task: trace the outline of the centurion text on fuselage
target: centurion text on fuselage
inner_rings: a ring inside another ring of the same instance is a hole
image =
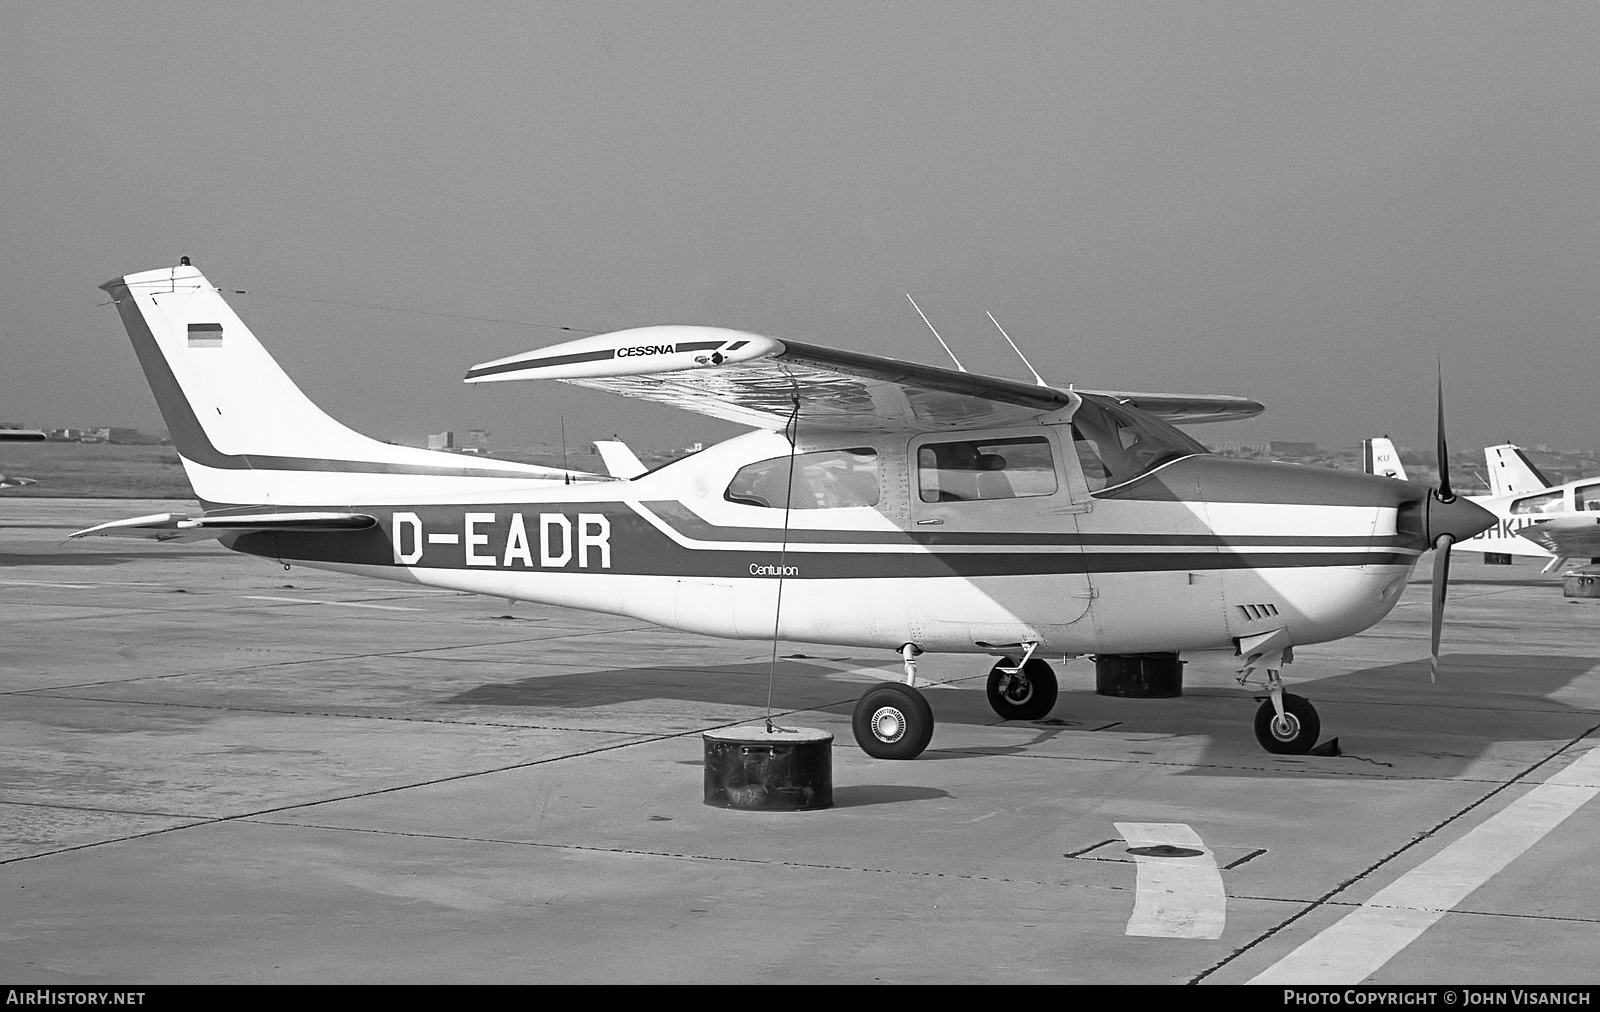
[[[1494,518],[1442,488],[1330,470],[1217,457],[1171,424],[1246,418],[1263,410],[1255,401],[1230,396],[1096,392],[1011,381],[710,327],[652,327],[588,337],[471,368],[469,383],[550,378],[698,412],[755,430],[628,480],[385,444],[349,430],[308,401],[199,270],[187,265],[121,277],[104,286],[117,306],[204,513],[143,516],[77,532],[171,540],[216,537],[235,550],[296,564],[629,616],[677,629],[743,639],[776,637],[900,653],[906,677],[864,693],[852,718],[857,741],[873,756],[909,759],[930,743],[934,715],[916,685],[916,656],[930,650],[993,655],[987,698],[1002,719],[1040,720],[1055,706],[1058,683],[1044,656],[1093,654],[1104,671],[1125,663],[1177,675],[1179,651],[1230,650],[1267,684],[1254,732],[1271,752],[1307,752],[1321,727],[1310,702],[1284,691],[1281,673],[1295,646],[1341,638],[1369,627],[1393,609],[1420,554],[1441,547],[1440,582],[1449,545],[1491,526]],[[1435,658],[1443,582],[1435,593]]]

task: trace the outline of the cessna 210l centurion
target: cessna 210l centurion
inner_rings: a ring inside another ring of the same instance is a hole
[[[1448,491],[1366,475],[1217,457],[1169,423],[1248,417],[1263,409],[1245,398],[1062,390],[713,328],[666,325],[593,336],[473,367],[468,383],[549,378],[655,401],[750,425],[755,430],[626,481],[388,445],[349,431],[312,404],[280,369],[205,277],[185,260],[179,267],[129,275],[103,285],[117,305],[204,512],[131,518],[77,533],[170,539],[217,538],[230,549],[270,559],[490,595],[627,615],[673,628],[724,637],[797,640],[899,652],[906,679],[881,683],[862,695],[852,721],[858,743],[876,758],[913,758],[928,746],[935,724],[914,672],[924,650],[996,655],[987,697],[1002,719],[1039,720],[1052,710],[1058,686],[1045,654],[1177,662],[1179,651],[1234,650],[1246,674],[1262,670],[1269,697],[1256,713],[1256,736],[1269,752],[1304,753],[1315,745],[1321,724],[1310,702],[1284,691],[1281,672],[1294,646],[1338,639],[1372,626],[1394,607],[1421,552],[1437,547],[1433,652],[1436,659],[1448,546],[1494,523],[1492,517]]]

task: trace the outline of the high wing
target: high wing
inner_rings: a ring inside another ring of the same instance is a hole
[[[477,365],[467,372],[466,383],[551,379],[652,401],[759,428],[784,428],[799,404],[803,426],[816,429],[934,431],[961,426],[1001,426],[1020,423],[1076,405],[1080,394],[1099,394],[1141,408],[1170,422],[1191,423],[1252,417],[1265,409],[1259,402],[1231,396],[1061,390],[718,328],[658,325],[589,337]]]
[[[1572,514],[1541,521],[1521,529],[1516,533],[1553,554],[1556,558],[1546,570],[1557,568],[1570,558],[1600,558],[1600,513],[1589,512]]]
[[[259,513],[218,512],[193,516],[175,513],[156,514],[105,523],[69,534],[68,539],[95,536],[131,537],[160,541],[214,539],[224,534],[265,531],[283,533],[322,533],[367,530],[378,522],[371,514],[303,511],[299,512]]]

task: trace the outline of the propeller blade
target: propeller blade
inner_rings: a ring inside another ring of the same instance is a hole
[[[1437,407],[1437,448],[1439,471],[1439,485],[1435,496],[1442,502],[1451,502],[1455,498],[1450,485],[1448,452],[1445,431],[1442,379],[1442,362],[1438,368]]]
[[[1430,682],[1435,682],[1438,670],[1441,635],[1448,581],[1451,546],[1456,539],[1447,533],[1439,536],[1436,547],[1433,572],[1432,594]]]

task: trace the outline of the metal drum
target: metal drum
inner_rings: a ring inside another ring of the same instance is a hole
[[[774,728],[771,734],[763,727],[742,726],[704,732],[704,804],[715,807],[763,811],[792,811],[830,808],[833,804],[831,753],[834,736],[813,728]]]

